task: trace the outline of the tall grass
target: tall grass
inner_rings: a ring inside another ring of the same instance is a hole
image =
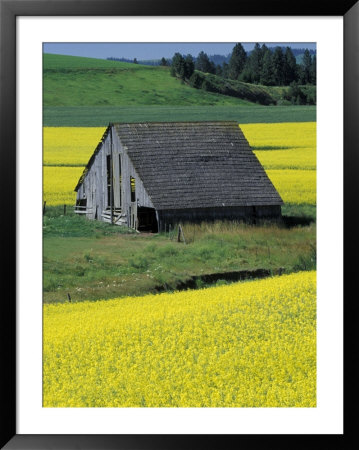
[[[185,283],[193,277],[208,274],[248,270],[263,269],[274,272],[281,268],[287,273],[300,270],[315,269],[315,248],[316,228],[314,222],[308,226],[287,228],[283,225],[265,223],[256,226],[242,223],[220,222],[196,224],[183,224],[186,245],[182,242],[177,242],[177,228],[170,233],[148,234],[127,233],[127,229],[96,221],[89,221],[82,217],[62,215],[58,217],[44,217],[44,301],[49,302],[67,300],[67,291],[75,301],[131,295],[142,295],[162,289],[175,290],[179,284]]]

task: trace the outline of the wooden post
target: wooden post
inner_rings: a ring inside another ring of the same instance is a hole
[[[46,201],[44,201],[43,208],[43,215],[45,215],[46,205]]]
[[[186,244],[186,242],[182,227],[183,226],[179,225],[178,232],[178,239],[177,237],[178,242],[181,242],[181,235],[182,237],[184,244]]]
[[[66,215],[66,204],[64,204],[64,215]]]
[[[113,202],[114,198],[113,200],[113,146],[112,131],[112,127],[111,125],[110,134],[111,132],[110,137],[111,154],[110,159],[110,199],[111,219],[111,224],[113,224],[113,206],[114,208]]]
[[[184,244],[186,244],[186,242],[184,234],[182,227],[181,226],[181,231]]]
[[[69,293],[67,293],[67,296],[70,303],[71,301],[71,297]]]
[[[138,203],[138,199],[136,200],[135,201],[133,205],[134,215],[134,229],[137,230],[138,218],[138,208],[137,210]]]

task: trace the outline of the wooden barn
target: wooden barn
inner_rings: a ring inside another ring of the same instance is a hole
[[[272,184],[236,122],[216,122],[136,123],[118,123],[109,125],[86,167],[75,189],[77,196],[75,211],[90,218],[127,226],[142,231],[167,231],[178,223],[220,220],[255,220],[259,218],[280,218],[282,199]]]

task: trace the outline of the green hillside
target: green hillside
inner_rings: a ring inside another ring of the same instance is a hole
[[[49,70],[76,69],[106,69],[114,67],[118,68],[121,67],[123,68],[136,66],[139,68],[144,66],[127,63],[102,59],[85,57],[79,57],[75,56],[52,54],[48,54],[46,52],[43,56],[43,69],[45,72]]]
[[[297,85],[295,96],[291,86],[268,86],[264,85],[247,83],[237,80],[227,79],[213,74],[205,73],[196,70],[194,74],[194,80],[191,76],[190,84],[197,88],[210,92],[238,98],[257,104],[268,106],[273,105],[291,105],[297,101],[297,97],[300,92],[301,96],[301,105],[314,105],[316,102],[316,86],[312,85]]]
[[[88,58],[47,54],[44,54],[44,106],[91,106],[170,105],[182,106],[187,105],[247,105],[251,103],[237,98],[217,94],[198,91],[184,84],[169,75],[169,67],[158,67]]]
[[[315,121],[316,113],[316,106],[262,106],[247,100],[191,87],[170,75],[168,67],[151,66],[99,59],[49,54],[43,54],[43,103],[44,107],[43,122],[44,126],[105,126],[111,121],[125,121],[130,122],[154,120],[159,121],[214,120],[237,120],[242,123],[259,122]],[[278,98],[278,92],[273,87],[267,89],[271,97]],[[252,89],[250,84],[245,89]]]

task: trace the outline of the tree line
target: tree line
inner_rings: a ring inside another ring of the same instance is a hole
[[[160,61],[159,59],[145,60],[137,60],[136,56],[133,60],[132,58],[116,57],[111,56],[106,58],[107,60],[114,61],[131,63],[144,65],[155,66],[167,66],[171,64],[171,60],[170,59],[166,59],[163,57]]]
[[[248,55],[240,42],[234,46],[228,63],[224,62],[222,65],[213,63],[209,58],[207,54],[201,51],[195,60],[191,54],[185,56],[177,53],[173,56],[171,66],[171,75],[178,77],[183,80],[190,80],[195,74],[195,69],[202,72],[216,75],[225,79],[242,81],[247,83],[258,84],[269,86],[284,86],[300,84],[303,85],[316,85],[316,56],[310,54],[309,50],[305,49],[301,63],[299,65],[290,47],[288,47],[284,50],[278,46],[273,49],[269,49],[265,44],[261,46],[257,43],[252,51]],[[191,84],[196,84],[193,79]]]

